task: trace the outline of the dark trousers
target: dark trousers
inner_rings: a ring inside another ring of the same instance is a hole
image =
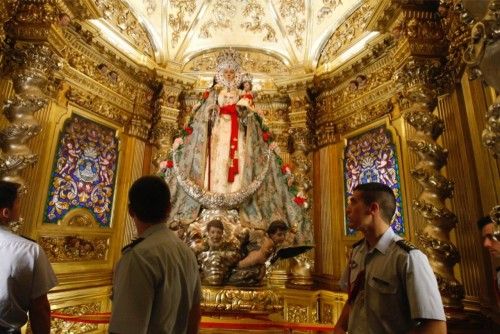
[[[6,327],[0,326],[0,334],[21,334],[21,330],[19,329],[10,328]]]

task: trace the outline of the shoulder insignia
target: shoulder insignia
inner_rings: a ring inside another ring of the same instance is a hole
[[[131,249],[144,240],[144,238],[137,238],[130,243],[124,247],[123,247],[121,251],[123,253]]]
[[[409,241],[405,239],[402,239],[396,242],[396,244],[401,248],[407,252],[409,252],[412,250],[418,249],[418,247],[417,247]]]
[[[363,239],[361,239],[355,242],[352,246],[352,248],[354,248],[358,246],[364,242],[365,241],[364,237]]]
[[[31,241],[35,243],[37,243],[35,240],[25,236],[21,235],[21,237],[27,240]]]

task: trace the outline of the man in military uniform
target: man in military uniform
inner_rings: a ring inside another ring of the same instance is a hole
[[[124,248],[123,255],[116,268],[113,285],[113,303],[109,329],[110,333],[133,334],[149,333],[160,334],[190,334],[199,333],[201,286],[197,261],[193,252],[165,225],[170,209],[170,193],[164,180],[155,176],[145,176],[135,181],[129,192],[129,212],[136,226],[139,238]]]
[[[50,306],[47,296],[48,291],[57,285],[57,280],[45,253],[41,247],[33,241],[15,234],[9,230],[8,223],[19,220],[19,200],[17,194],[19,185],[12,182],[0,181],[0,333],[21,333],[20,328],[28,321],[28,313],[32,332],[36,334],[48,334],[50,330]]]
[[[395,234],[389,225],[397,207],[395,197],[390,187],[380,183],[369,183],[356,186],[346,211],[349,221],[349,227],[362,232],[364,238],[353,246],[348,265],[343,274],[340,283],[348,292],[349,296],[335,327],[335,333],[363,334],[402,333],[425,333],[442,334],[446,333],[445,315],[435,276],[425,255],[408,242]]]

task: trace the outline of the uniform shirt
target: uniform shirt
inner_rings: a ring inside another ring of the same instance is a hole
[[[425,319],[446,320],[441,298],[435,276],[425,255],[420,250],[406,250],[395,243],[403,238],[396,235],[389,227],[373,248],[369,250],[366,241],[360,243],[353,248],[349,263],[341,279],[341,286],[353,285],[357,275],[365,269],[365,278],[363,287],[353,302],[349,316],[348,334],[360,334],[405,333],[413,327],[418,319]]]
[[[27,314],[31,300],[46,294],[52,288],[57,285],[57,280],[46,255],[39,245],[34,242],[18,236],[11,232],[4,226],[0,226],[0,327],[15,328],[21,328],[28,320]]]
[[[162,334],[184,334],[187,329],[189,312],[194,304],[200,304],[201,286],[197,261],[193,252],[164,224],[158,224],[150,227],[140,235],[143,240],[134,246],[125,248],[124,253],[116,268],[113,286],[113,302],[109,330],[114,333],[133,334],[147,333]]]

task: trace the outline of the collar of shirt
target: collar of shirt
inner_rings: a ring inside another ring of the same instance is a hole
[[[2,230],[12,233],[9,227],[5,225],[1,225],[0,223],[0,230]]]
[[[395,234],[390,226],[380,238],[376,244],[368,253],[372,253],[376,248],[380,253],[385,254],[393,239],[395,235]],[[366,241],[365,240],[365,245],[366,249],[368,249],[368,245]]]
[[[139,234],[139,238],[146,238],[156,232],[168,228],[166,224],[167,223],[158,223],[160,224],[155,224],[149,227],[140,235]]]

